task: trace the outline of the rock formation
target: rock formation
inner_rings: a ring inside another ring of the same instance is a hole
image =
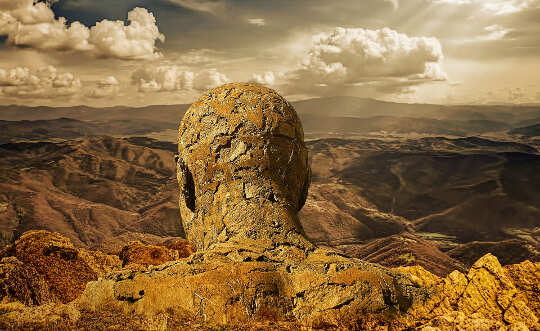
[[[190,107],[180,125],[179,134],[178,179],[180,187],[180,207],[186,236],[198,251],[188,259],[172,262],[140,272],[127,271],[109,274],[100,281],[90,282],[78,302],[83,307],[97,311],[113,306],[128,312],[152,315],[173,310],[175,314],[210,323],[234,323],[270,316],[276,320],[294,319],[308,325],[340,325],[344,317],[367,313],[396,313],[406,311],[414,301],[422,298],[428,293],[411,282],[409,278],[385,268],[345,257],[331,250],[318,249],[305,238],[297,213],[305,202],[310,179],[307,150],[304,144],[302,126],[292,106],[274,91],[258,85],[248,84],[229,84],[207,92]]]
[[[443,330],[448,329],[487,330],[498,329],[535,330],[539,328],[540,310],[538,306],[538,297],[540,297],[540,263],[533,264],[529,261],[503,268],[495,256],[487,254],[476,262],[466,275],[456,271],[452,272],[448,277],[442,279],[426,271],[420,266],[398,268],[398,270],[411,275],[414,282],[421,286],[431,288],[432,294],[428,300],[420,304],[414,305],[403,319],[397,319],[389,324],[401,328],[411,327],[421,325],[425,327],[438,327]]]
[[[161,246],[163,246],[171,250],[174,250],[178,252],[179,259],[180,258],[184,258],[188,257],[194,253],[194,250],[188,240],[182,239],[171,239],[173,240],[168,240],[162,243]]]
[[[4,284],[5,294],[26,304],[40,304],[59,301],[65,303],[72,301],[80,295],[88,282],[94,280],[108,272],[121,267],[121,263],[117,256],[102,253],[98,251],[91,251],[75,248],[68,239],[56,233],[42,230],[38,231],[29,231],[22,235],[9,250],[5,250],[6,257],[0,262],[0,268],[3,272],[1,280]]]
[[[51,294],[48,286],[43,277],[31,266],[25,265],[14,257],[5,257],[0,262],[0,298],[9,298],[30,306],[43,304],[54,301],[54,298]]]
[[[140,242],[131,242],[122,249],[118,257],[122,260],[122,264],[124,267],[132,264],[138,264],[147,267],[150,265],[160,265],[166,262],[176,260],[179,258],[179,252],[162,246],[145,245]]]

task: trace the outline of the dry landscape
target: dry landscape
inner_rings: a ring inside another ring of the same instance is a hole
[[[424,286],[427,281],[434,287],[443,277],[456,277],[455,272],[472,274],[475,264],[487,263],[498,270],[495,283],[517,268],[533,273],[528,276],[519,273],[516,277],[538,277],[534,262],[540,262],[540,203],[539,178],[540,160],[534,136],[495,125],[488,135],[478,136],[475,131],[446,136],[434,127],[419,132],[406,121],[397,120],[364,132],[350,132],[342,126],[351,122],[332,122],[334,135],[315,138],[320,128],[305,124],[307,135],[312,181],[307,201],[300,213],[300,220],[308,238],[319,246],[334,249],[343,254],[406,272]],[[192,251],[182,227],[178,204],[178,188],[174,157],[177,147],[175,143],[149,138],[169,131],[172,123],[142,126],[138,119],[60,119],[4,121],[4,144],[0,145],[3,157],[0,161],[0,225],[3,254],[4,295],[17,297],[26,305],[40,305],[58,300],[68,303],[82,293],[87,282],[115,270],[140,270],[190,255]],[[25,258],[22,240],[25,232],[38,229],[57,232],[66,238],[59,237],[51,244],[51,233],[36,233],[38,245],[53,246],[57,262],[48,261],[49,252],[42,258]],[[75,319],[45,319],[35,325],[82,328],[90,327],[97,316],[84,312]],[[122,312],[112,313],[102,321],[103,328],[118,325],[143,327],[148,320],[133,316],[133,320],[119,322]],[[11,293],[7,290],[14,277],[34,277],[32,273],[47,284],[32,283],[22,292]],[[402,320],[373,317],[372,323],[364,319],[359,325],[408,325]],[[264,319],[247,328],[295,329],[295,323],[265,325]],[[174,314],[164,318],[169,327],[194,326],[191,320],[175,319]],[[28,276],[22,276],[14,260],[35,265]],[[7,316],[22,316],[23,308],[4,307]],[[533,280],[527,293],[537,294],[538,282]],[[374,133],[387,130],[391,132],[383,138],[373,138]],[[355,121],[373,124],[372,118],[359,116]],[[171,118],[183,116],[184,106],[179,107]],[[528,109],[526,117],[537,116],[540,111]],[[48,310],[45,316],[68,316]],[[459,325],[460,316],[454,316],[451,325]],[[423,317],[425,323],[433,323],[432,317]],[[73,263],[83,263],[85,267],[72,267]],[[32,316],[20,323],[32,323]],[[489,252],[498,259],[489,261]],[[64,109],[57,116],[65,116]],[[405,136],[414,133],[420,136]]]

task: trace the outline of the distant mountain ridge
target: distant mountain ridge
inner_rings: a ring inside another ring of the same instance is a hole
[[[104,120],[84,121],[61,117],[57,119],[43,120],[0,121],[0,144],[21,140],[44,140],[53,138],[68,139],[73,139],[81,137],[89,137],[114,134],[117,135],[141,135],[152,132],[161,131],[168,129],[174,129],[176,126],[168,122],[163,122],[151,120],[134,119]]]
[[[446,135],[445,136],[466,136],[497,132],[505,132],[522,127],[540,124],[540,106],[447,106],[441,105],[396,103],[353,97],[327,97],[298,101],[293,103],[302,121],[307,137],[311,139],[320,136],[336,135],[345,137],[375,133]],[[5,143],[11,127],[13,132],[32,125],[37,127],[24,130],[25,134],[36,139],[43,139],[47,134],[40,134],[39,129],[50,129],[49,135],[62,138],[74,138],[73,131],[79,131],[81,137],[105,134],[111,135],[132,134],[141,134],[177,128],[178,124],[188,108],[187,103],[177,105],[158,105],[135,108],[122,106],[103,108],[95,108],[87,106],[65,107],[54,108],[48,107],[0,106],[0,119],[7,122],[0,122],[0,127],[9,128],[4,134]],[[72,124],[79,129],[69,131],[61,129],[66,123],[17,123],[13,121],[44,120],[53,121],[66,118],[84,122]],[[55,124],[59,126],[59,131],[54,133]]]
[[[397,103],[356,97],[342,96],[309,99],[292,102],[297,112],[301,115],[306,114],[314,116],[347,117],[357,117],[362,118],[384,116],[389,116],[469,121],[476,120],[485,120],[509,123],[540,119],[540,105],[444,105]],[[27,120],[50,119],[65,117],[81,120],[105,120],[129,118],[146,119],[156,119],[156,113],[160,115],[159,120],[164,122],[171,121],[178,123],[190,104],[179,104],[175,105],[154,105],[139,107],[118,106],[99,108],[84,105],[71,107],[21,106],[14,105],[0,106],[0,120]]]

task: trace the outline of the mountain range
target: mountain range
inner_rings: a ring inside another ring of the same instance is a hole
[[[394,267],[418,264],[443,277],[453,270],[465,270],[486,253],[494,253],[504,265],[529,260],[540,261],[540,156],[538,152],[540,141],[536,127],[540,122],[540,106],[449,106],[402,104],[348,97],[333,97],[300,101],[293,103],[304,123],[313,175],[308,201],[299,216],[309,238],[318,245],[333,247],[348,255]],[[149,245],[184,237],[177,205],[178,193],[175,173],[176,127],[189,105],[169,105],[138,108],[116,107],[99,109],[85,106],[64,108],[0,106],[0,246],[9,244],[27,230],[44,229],[61,233],[79,247],[116,252],[129,241],[138,240]]]
[[[519,105],[449,106],[425,104],[413,104],[397,103],[353,97],[326,97],[292,102],[301,118],[308,139],[331,136],[347,137],[372,133],[419,134],[458,136],[464,136],[510,131],[514,135],[520,135],[520,128],[528,127],[540,124],[540,106],[530,105]],[[137,134],[161,131],[176,127],[190,105],[181,104],[177,105],[158,105],[135,108],[122,106],[103,108],[95,108],[87,106],[63,107],[48,107],[0,106],[0,121],[36,121],[57,120],[61,118],[84,121],[84,123],[69,123],[74,129],[92,136],[106,132],[120,134]],[[37,132],[29,137],[39,135],[40,130],[47,130],[47,122],[20,123],[14,124],[0,122],[0,127],[35,125]]]

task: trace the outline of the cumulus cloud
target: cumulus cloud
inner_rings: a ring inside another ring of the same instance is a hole
[[[270,86],[275,85],[276,81],[276,75],[272,72],[266,72],[262,75],[258,74],[253,74],[251,80],[249,81],[264,85],[268,85]]]
[[[87,91],[86,96],[88,97],[97,99],[116,96],[120,92],[119,83],[115,76],[109,76],[97,82],[97,86]]]
[[[200,72],[195,75],[193,82],[193,88],[198,91],[204,91],[224,84],[229,82],[229,79],[223,74],[219,72],[215,69],[208,69]]]
[[[283,79],[278,82],[275,75],[268,73],[253,76],[254,81],[269,84],[285,84],[293,92],[336,92],[344,88],[371,88],[383,93],[401,93],[408,90],[413,86],[428,82],[446,80],[447,76],[441,66],[443,55],[440,43],[436,38],[418,37],[410,37],[387,28],[372,30],[349,28],[336,28],[333,32],[316,35],[313,39],[308,51],[295,69],[282,75]]]
[[[68,97],[78,94],[81,90],[82,86],[80,79],[68,72],[64,73],[59,73],[56,68],[52,66],[48,66],[35,71],[25,67],[18,67],[10,69],[0,69],[0,95],[7,97],[20,98],[45,98]]]
[[[194,72],[185,70],[177,66],[143,66],[133,72],[131,79],[133,84],[137,86],[139,91],[143,92],[186,91],[194,90],[197,91],[204,91],[209,89],[229,82],[229,79],[223,74],[214,69],[207,69],[196,73]]]
[[[19,47],[29,47],[41,50],[76,51],[83,51],[98,57],[140,60],[156,59],[163,55],[156,50],[156,41],[164,42],[164,35],[160,33],[154,16],[144,8],[136,8],[128,13],[129,25],[122,21],[103,20],[89,28],[78,22],[74,22],[68,25],[64,17],[55,18],[49,2],[37,2],[33,0],[0,0],[0,35],[7,36],[7,43]]]

